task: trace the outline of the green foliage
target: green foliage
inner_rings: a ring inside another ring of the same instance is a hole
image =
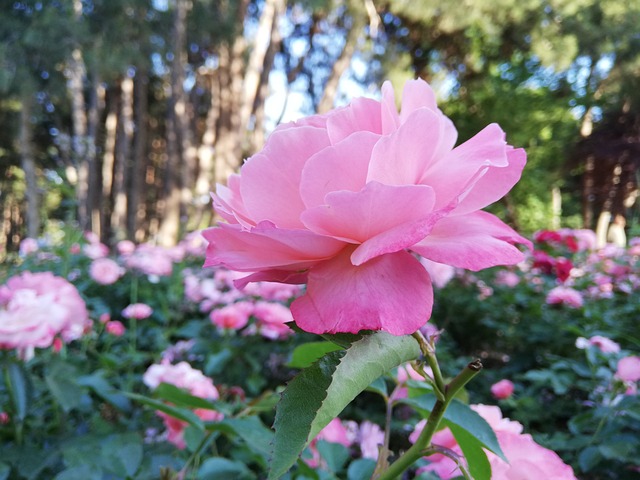
[[[417,342],[412,337],[397,337],[380,332],[366,336],[354,343],[344,352],[331,352],[295,377],[288,385],[277,408],[274,426],[276,434],[269,478],[279,478],[291,468],[302,451],[317,434],[350,403],[375,380],[392,368],[418,357],[420,352]]]

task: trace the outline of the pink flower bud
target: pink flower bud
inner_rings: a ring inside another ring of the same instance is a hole
[[[514,384],[510,380],[504,379],[499,381],[491,386],[490,390],[492,394],[496,399],[503,400],[507,399],[511,397],[514,391]]]

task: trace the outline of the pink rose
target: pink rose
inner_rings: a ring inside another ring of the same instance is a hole
[[[76,288],[65,279],[55,276],[50,272],[41,272],[37,273],[23,272],[22,274],[12,277],[0,289],[0,348],[21,350],[37,347],[43,348],[51,346],[58,335],[66,342],[79,338],[91,327],[85,303]]]
[[[546,298],[546,303],[552,305],[565,305],[572,308],[579,308],[583,306],[583,298],[579,291],[572,288],[563,286],[558,286],[549,291]]]
[[[506,270],[501,270],[497,272],[495,280],[495,284],[505,286],[509,288],[513,288],[518,285],[520,281],[520,277],[516,273]]]
[[[109,248],[105,245],[99,242],[97,243],[92,243],[84,245],[82,249],[85,255],[89,258],[94,260],[100,258],[106,257],[109,253]]]
[[[161,276],[171,276],[173,269],[173,261],[167,250],[161,247],[147,244],[142,244],[130,255],[126,258],[126,266],[133,269],[138,270],[147,275]]]
[[[237,302],[211,311],[210,318],[212,323],[221,329],[238,330],[244,328],[247,324],[250,316],[254,309],[253,305],[248,302]]]
[[[117,252],[121,255],[126,256],[131,254],[135,251],[136,247],[134,243],[132,241],[128,240],[122,240],[117,243],[116,248]]]
[[[285,338],[291,335],[294,332],[285,324],[294,320],[289,309],[283,304],[260,301],[254,305],[253,315],[256,317],[256,326],[257,332],[264,337],[274,340]]]
[[[188,391],[193,396],[211,400],[219,399],[219,394],[211,379],[207,377],[199,370],[193,368],[186,362],[180,362],[174,365],[167,362],[151,365],[143,376],[143,381],[150,389],[155,389],[162,383],[170,384]],[[187,446],[184,437],[184,432],[188,424],[165,413],[158,411],[157,413],[163,420],[167,429],[167,440],[179,448],[183,449]],[[219,412],[208,409],[195,409],[194,413],[204,421],[220,421],[224,416]]]
[[[492,480],[540,479],[559,480],[575,480],[576,478],[571,467],[565,464],[556,453],[537,444],[529,434],[522,434],[522,424],[503,418],[498,406],[473,405],[472,408],[487,421],[494,431],[508,463],[491,452],[486,453],[491,466]],[[429,464],[421,470],[434,472],[442,479],[446,480],[460,476],[460,472],[455,462],[449,457],[439,454],[428,456]],[[432,444],[447,448],[457,455],[462,456],[461,450],[450,430],[447,428],[435,433]],[[424,427],[423,420],[416,427],[409,439],[414,443]]]
[[[145,319],[151,316],[154,310],[148,305],[143,303],[135,303],[127,306],[122,312],[123,317],[130,319],[140,320]]]
[[[511,397],[514,391],[514,384],[510,380],[504,379],[492,385],[490,389],[492,395],[497,399],[502,400],[507,399]]]
[[[116,282],[124,273],[124,269],[111,259],[107,258],[99,258],[92,262],[89,268],[89,274],[93,280],[102,285],[110,285]]]
[[[636,356],[631,356],[620,359],[618,363],[617,370],[615,376],[623,381],[628,382],[634,382],[640,380],[640,357]]]
[[[118,337],[124,335],[126,329],[124,325],[119,321],[109,321],[105,323],[105,331],[110,334]]]
[[[20,242],[19,251],[20,256],[26,256],[39,250],[39,246],[37,240],[33,238],[25,238]]]
[[[379,447],[384,444],[384,431],[378,425],[368,421],[364,421],[359,427],[358,438],[362,457],[377,460],[379,455]]]
[[[618,353],[620,350],[620,345],[617,343],[606,337],[596,335],[589,339],[589,344],[598,348],[601,352],[605,353]]]
[[[398,113],[391,83],[383,84],[381,101],[364,98],[354,100],[350,106],[277,127],[261,152],[246,160],[239,175],[231,175],[226,186],[219,186],[214,197],[215,211],[228,222],[202,233],[209,243],[205,266],[223,265],[234,270],[253,273],[238,283],[239,287],[251,281],[273,281],[291,284],[307,284],[306,293],[290,305],[297,326],[312,333],[357,332],[364,329],[383,330],[396,335],[413,333],[430,318],[433,302],[432,279],[414,254],[442,264],[474,270],[522,261],[524,255],[513,245],[530,243],[493,215],[479,210],[504,197],[518,180],[525,164],[525,153],[506,144],[504,132],[494,123],[454,149],[458,133],[450,120],[437,108],[433,90],[421,79],[405,84],[401,109]]]

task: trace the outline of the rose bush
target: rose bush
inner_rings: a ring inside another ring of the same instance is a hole
[[[363,330],[383,330],[395,335],[412,334],[430,318],[433,301],[432,283],[428,273],[414,254],[438,263],[473,270],[522,261],[524,255],[513,245],[530,243],[483,208],[504,196],[519,179],[526,160],[525,151],[506,145],[504,132],[493,123],[469,140],[454,148],[458,133],[450,120],[438,109],[432,89],[421,79],[405,84],[400,112],[396,109],[394,92],[389,82],[383,85],[381,101],[363,98],[355,100],[347,107],[277,127],[262,150],[247,160],[238,175],[231,175],[227,186],[219,185],[213,198],[216,211],[227,221],[203,233],[209,243],[205,266],[223,265],[235,270],[251,273],[238,284],[261,280],[296,284],[307,283],[307,292],[290,306],[297,326],[312,333],[357,332]]]

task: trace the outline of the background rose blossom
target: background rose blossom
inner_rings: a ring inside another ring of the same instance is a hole
[[[124,273],[124,269],[113,260],[108,258],[99,258],[92,262],[89,268],[90,275],[93,280],[102,285],[110,285],[116,282]]]
[[[583,306],[584,301],[580,292],[570,287],[558,286],[549,291],[546,298],[546,303],[552,305],[562,304],[574,308],[579,308]]]
[[[127,306],[122,312],[123,317],[130,319],[140,320],[145,319],[149,317],[153,314],[153,309],[149,305],[142,303],[135,303]]]
[[[219,398],[219,393],[212,380],[186,362],[180,362],[174,365],[167,362],[151,365],[143,376],[143,381],[150,389],[155,389],[162,383],[170,384],[188,391],[191,395],[210,400],[215,400]],[[163,412],[159,411],[157,413],[163,420],[167,429],[167,440],[181,449],[185,449],[184,431],[188,424]],[[213,410],[197,408],[193,412],[201,419],[207,421],[216,421],[224,418],[221,413]]]
[[[0,348],[16,348],[20,349],[36,347],[49,347],[58,334],[66,342],[79,338],[91,325],[85,303],[76,288],[65,279],[55,276],[50,272],[41,272],[37,273],[23,272],[22,274],[12,277],[0,289]]]
[[[626,382],[634,382],[640,380],[640,357],[636,356],[629,356],[619,360],[616,373],[616,377]]]
[[[507,379],[504,379],[497,382],[490,387],[490,390],[494,398],[501,400],[507,399],[511,397],[513,393],[515,388],[513,382]]]
[[[249,316],[253,313],[254,307],[251,303],[240,301],[211,311],[210,316],[211,322],[218,327],[222,329],[240,330],[246,326],[249,320]]]
[[[496,434],[500,446],[509,462],[509,464],[491,452],[486,453],[491,466],[492,480],[544,479],[554,480],[575,480],[576,478],[571,467],[565,464],[556,453],[537,444],[529,434],[522,434],[523,428],[521,424],[502,417],[501,410],[497,406],[474,405],[470,406],[489,424]],[[439,454],[426,457],[431,463],[421,470],[436,473],[440,479],[446,480],[460,476],[460,472],[455,462],[450,457]],[[462,456],[462,452],[450,430],[446,428],[434,434],[432,443],[446,448],[458,455]],[[425,424],[424,420],[418,424],[410,437],[411,442],[415,442]]]
[[[354,100],[348,107],[277,127],[262,150],[244,163],[240,175],[231,175],[226,186],[219,186],[213,200],[216,211],[228,222],[202,233],[209,243],[205,266],[222,265],[238,271],[253,272],[238,285],[254,281],[272,281],[294,284],[307,283],[306,293],[290,305],[298,326],[313,333],[338,332],[357,332],[364,329],[383,330],[398,335],[413,333],[428,320],[434,302],[430,276],[413,253],[438,263],[473,270],[522,261],[524,255],[512,244],[529,242],[492,215],[479,210],[502,198],[519,179],[527,157],[523,150],[506,145],[504,132],[494,123],[454,149],[458,133],[449,119],[437,108],[434,93],[426,82],[418,80],[405,84],[400,112],[396,109],[394,93],[390,83],[383,84],[381,102],[364,98]]]

